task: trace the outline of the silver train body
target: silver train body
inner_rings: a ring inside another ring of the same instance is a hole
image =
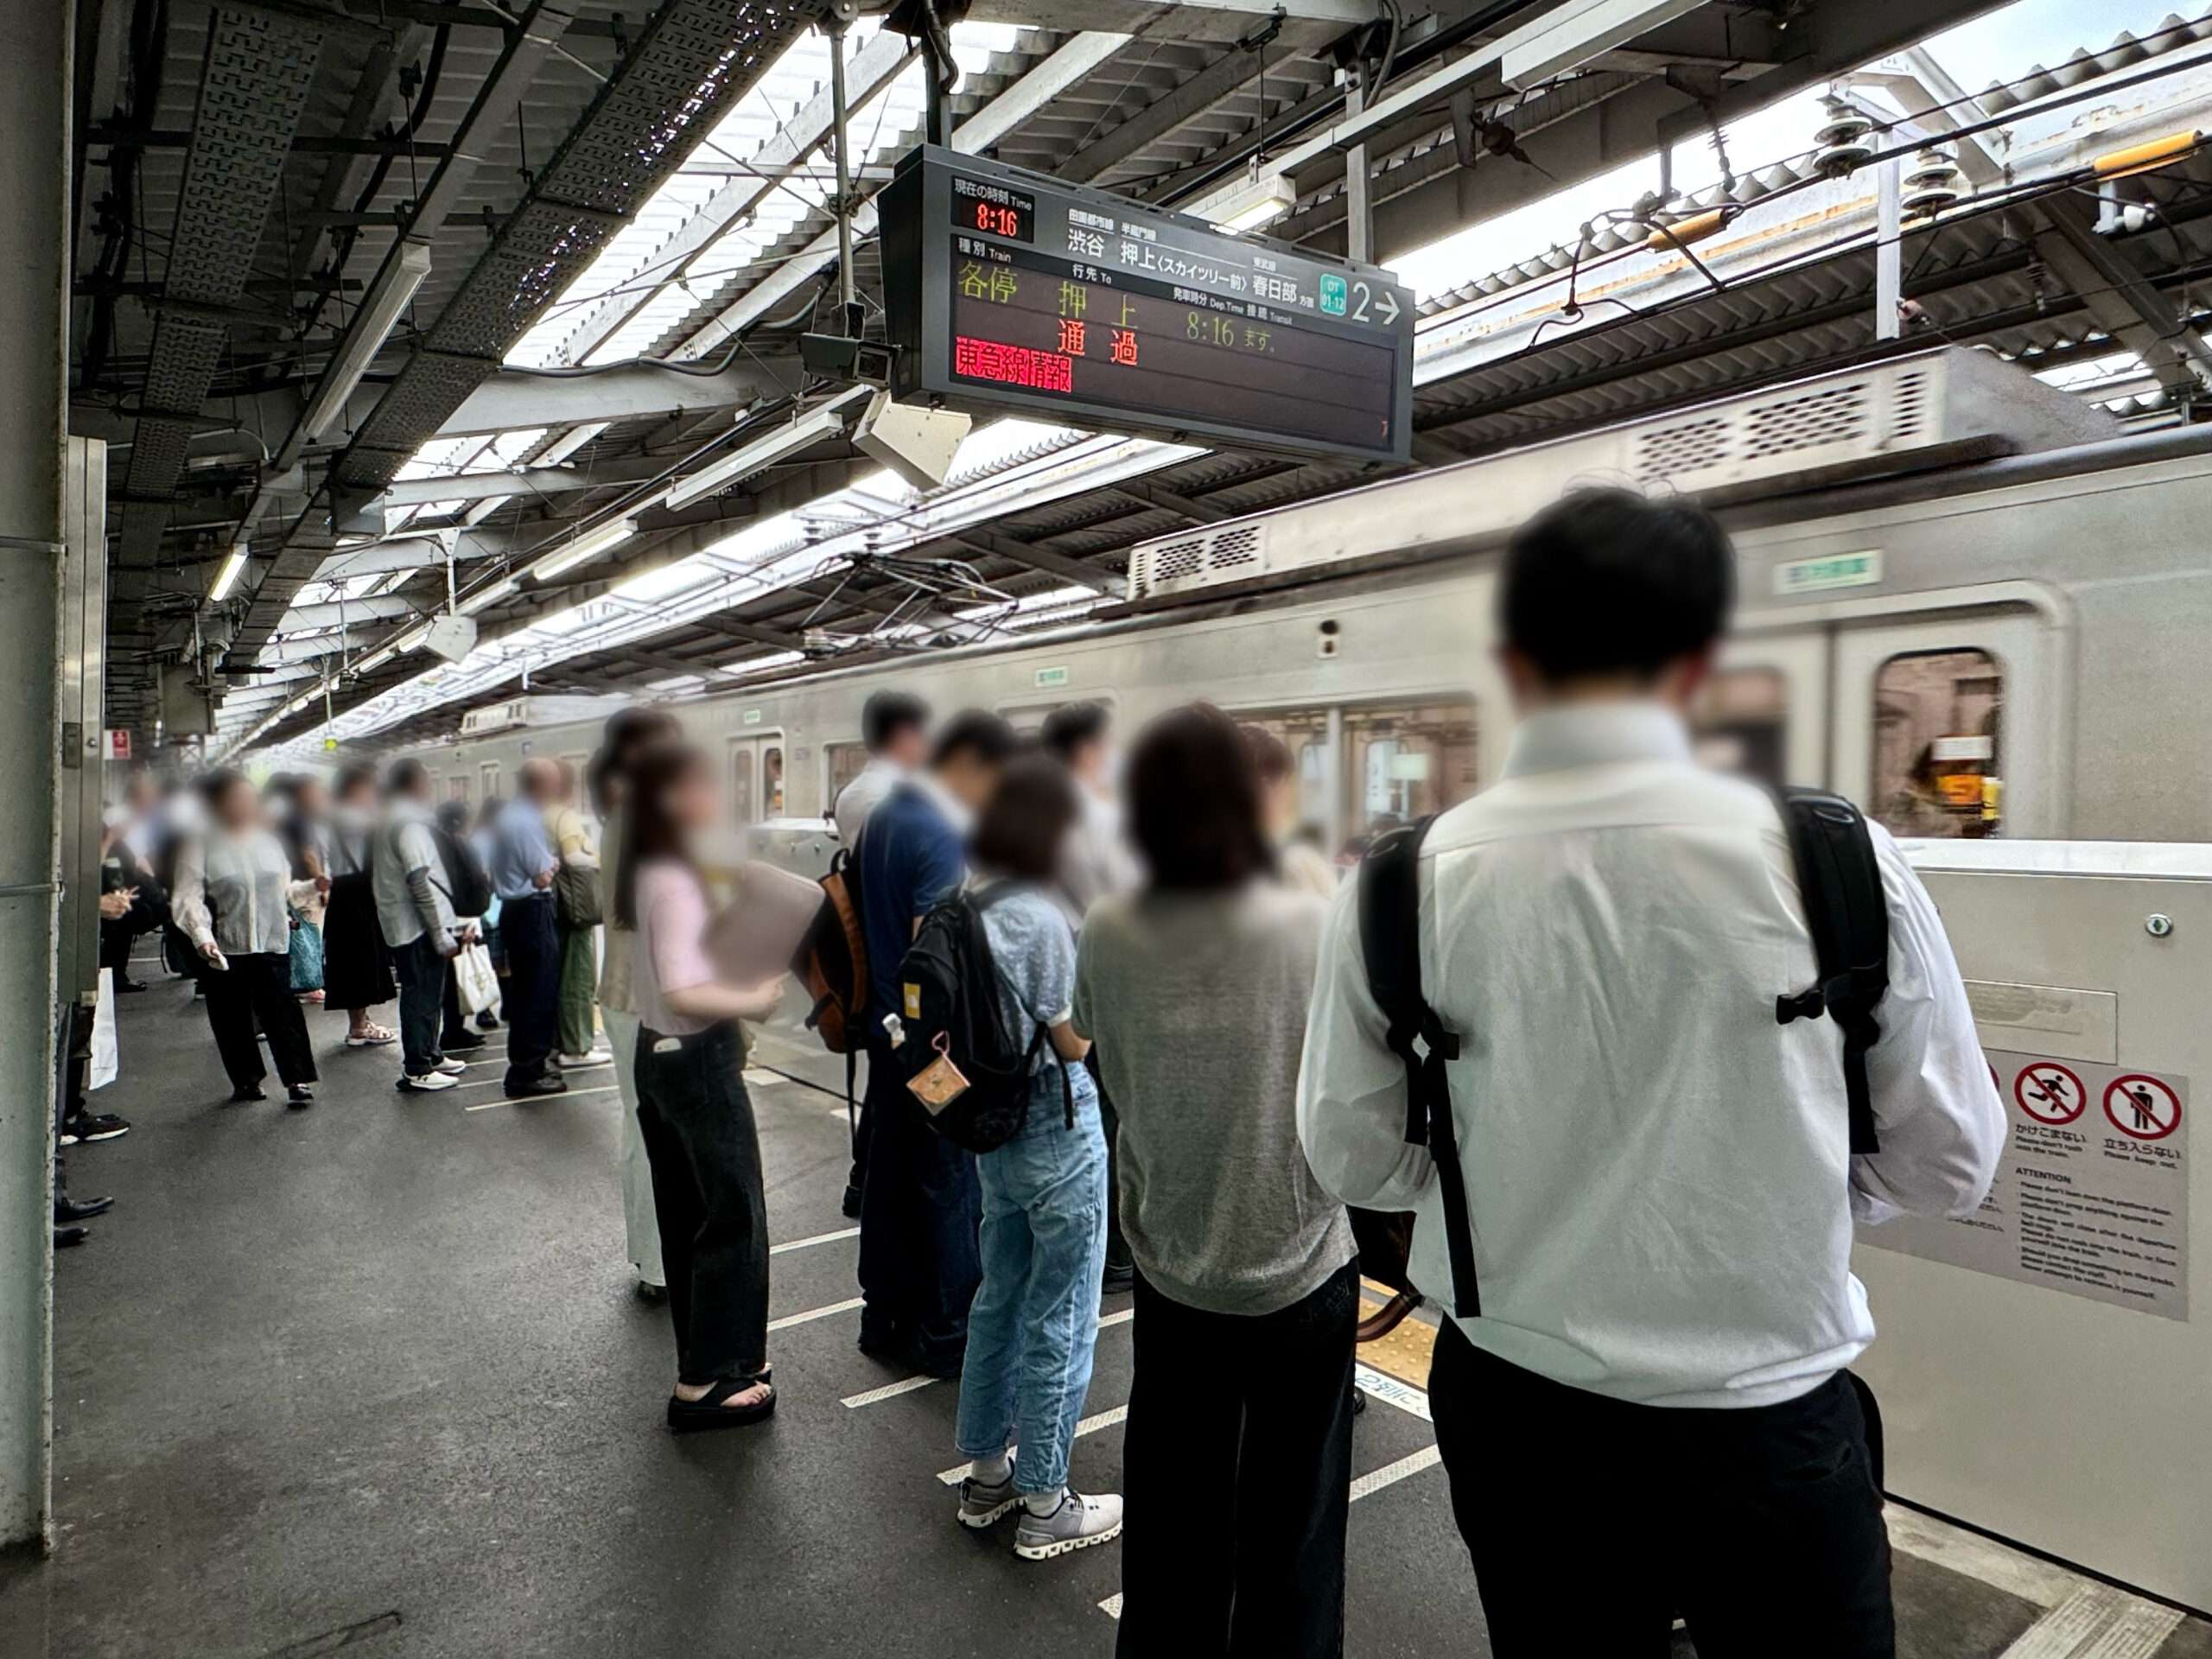
[[[2202,428],[2081,442],[2063,417],[2008,454],[1986,437],[1869,465],[1758,476],[1739,467],[1714,490],[1739,548],[1741,604],[1716,700],[1700,721],[1719,758],[1789,782],[1825,784],[1863,802],[1901,833],[2184,842],[2212,839],[2212,730],[2202,667],[2212,639],[2212,437]],[[861,706],[871,691],[895,683],[943,710],[980,705],[1033,728],[1054,706],[1079,698],[1108,702],[1127,731],[1160,710],[1198,697],[1270,726],[1299,753],[1311,835],[1335,849],[1386,816],[1432,810],[1495,778],[1505,755],[1511,713],[1493,654],[1492,599],[1504,518],[1593,476],[1586,446],[1549,445],[1392,480],[1192,533],[1245,549],[1256,531],[1285,553],[1269,576],[1166,591],[1160,543],[1138,550],[1133,602],[1082,632],[936,652],[680,704],[687,732],[716,757],[735,813],[807,865],[827,846],[818,822],[858,760]],[[441,795],[474,799],[507,788],[526,753],[582,758],[597,741],[595,721],[514,728],[415,752],[442,775]],[[1994,384],[1996,397],[2049,414],[2053,394],[2023,377]]]

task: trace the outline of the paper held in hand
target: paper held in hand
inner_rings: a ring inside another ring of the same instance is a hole
[[[718,974],[728,983],[753,985],[791,970],[798,950],[824,899],[817,882],[756,859],[742,864],[736,874],[734,898],[709,926],[707,946]]]

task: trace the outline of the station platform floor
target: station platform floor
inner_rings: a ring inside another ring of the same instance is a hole
[[[847,1157],[841,1061],[768,1034],[750,1071],[767,1173],[779,1413],[768,1427],[676,1440],[660,1421],[674,1363],[664,1313],[633,1297],[613,1168],[620,1098],[606,1068],[575,1074],[566,1097],[516,1105],[500,1096],[501,1032],[456,1090],[427,1097],[395,1092],[396,1051],[345,1051],[340,1014],[309,1013],[324,1083],[313,1110],[230,1103],[211,1039],[188,988],[147,963],[154,989],[120,1000],[121,1078],[94,1100],[133,1122],[129,1136],[68,1151],[71,1191],[118,1201],[56,1265],[55,1548],[46,1560],[0,1562],[0,1652],[14,1659],[165,1655],[386,1659],[404,1655],[907,1656],[1111,1653],[1121,1559],[1114,1544],[1042,1564],[1016,1560],[1006,1529],[970,1535],[952,1520],[954,1386],[910,1377],[858,1353],[854,1227],[838,1212]],[[1364,1659],[1490,1652],[1426,1415],[1426,1326],[1377,1353],[1356,1443],[1348,1651]],[[2212,1659],[2212,1625],[1892,1504],[1902,1655],[1912,1659]],[[1109,1299],[1074,1481],[1117,1491],[1130,1366],[1127,1298]],[[1572,1608],[1561,1609],[1560,1653],[1578,1653]]]

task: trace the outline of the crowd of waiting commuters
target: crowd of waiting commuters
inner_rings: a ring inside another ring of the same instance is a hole
[[[1814,957],[1780,816],[1766,793],[1694,764],[1684,721],[1731,613],[1733,557],[1719,527],[1694,508],[1591,491],[1541,514],[1511,544],[1500,580],[1501,660],[1521,715],[1497,783],[1430,823],[1419,849],[1417,956],[1446,1050],[1459,1162],[1445,1168],[1407,1125],[1408,1052],[1370,985],[1356,883],[1299,836],[1298,778],[1281,741],[1204,703],[1154,718],[1122,757],[1105,707],[1061,708],[1033,744],[982,710],[944,719],[902,691],[868,701],[868,766],[834,800],[868,963],[868,1078],[845,1206],[859,1220],[860,1349],[916,1374],[958,1378],[959,1522],[1012,1527],[1016,1554],[1043,1560],[1121,1535],[1125,1497],[1080,1491],[1071,1478],[1103,1296],[1133,1290],[1135,1373],[1127,1414],[1123,1654],[1341,1654],[1361,1262],[1346,1205],[1414,1215],[1412,1280],[1443,1309],[1427,1398],[1497,1654],[1655,1651],[1679,1611],[1705,1656],[1891,1653],[1894,1632],[1867,1397],[1846,1371],[1874,1329],[1847,1260],[1853,1220],[1971,1212],[1988,1186],[2003,1127],[1955,965],[1929,898],[1885,834],[1873,830],[1891,937],[1890,990],[1867,1068],[1879,1152],[1852,1154],[1834,1021],[1777,1020],[1777,992],[1814,977]],[[262,1098],[262,1045],[295,1107],[316,1086],[302,999],[346,1011],[347,1048],[397,1047],[403,1090],[448,1089],[480,1024],[507,1024],[506,1094],[557,1096],[569,1070],[612,1062],[622,1095],[621,1193],[640,1292],[670,1306],[677,1370],[665,1417],[677,1430],[755,1424],[772,1413],[766,1208],[745,1028],[778,1008],[786,981],[733,982],[708,944],[715,906],[700,849],[720,810],[712,766],[663,710],[617,714],[585,780],[541,758],[473,825],[442,822],[419,763],[255,789],[230,772],[163,798],[141,780],[115,828],[104,957],[127,990],[130,938],[165,929],[195,975],[235,1099]],[[899,1044],[917,1008],[899,964],[934,910],[972,905],[995,978],[993,1017],[1024,1039],[1030,1107],[1009,1138],[976,1154],[939,1131]],[[1464,1189],[1479,1289],[1456,1282],[1442,1212],[1447,1189]],[[302,979],[301,928],[319,931],[312,985]],[[1591,1558],[1609,1563],[1604,1604],[1585,1594]]]

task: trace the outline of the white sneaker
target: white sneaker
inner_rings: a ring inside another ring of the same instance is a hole
[[[584,1054],[558,1054],[556,1059],[563,1070],[586,1069],[611,1064],[613,1058],[610,1051],[594,1049]]]
[[[1042,1560],[1116,1538],[1122,1529],[1123,1500],[1116,1494],[1084,1496],[1070,1488],[1064,1492],[1059,1506],[1046,1515],[1037,1515],[1023,1505],[1015,1536],[1014,1553],[1024,1560]]]
[[[454,1077],[442,1071],[434,1071],[419,1077],[403,1074],[397,1086],[404,1092],[431,1092],[449,1090],[456,1086]]]
[[[456,1058],[448,1058],[437,1063],[435,1071],[450,1077],[457,1077],[467,1071],[469,1063]]]

